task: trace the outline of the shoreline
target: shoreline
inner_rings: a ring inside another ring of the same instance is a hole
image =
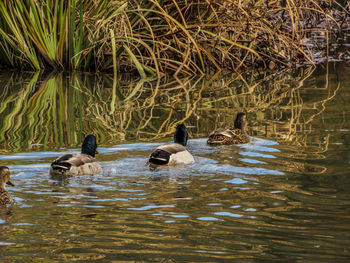
[[[242,3],[213,1],[202,5],[195,5],[198,10],[189,9],[181,2],[178,7],[165,1],[162,5],[155,1],[151,1],[143,6],[137,6],[130,2],[125,2],[116,7],[97,11],[96,7],[78,6],[62,5],[58,11],[57,6],[40,6],[35,4],[31,7],[38,17],[50,25],[30,20],[26,13],[20,13],[12,2],[5,3],[7,9],[17,13],[17,17],[10,17],[6,9],[0,9],[0,39],[4,43],[0,48],[0,57],[3,61],[0,70],[17,70],[49,72],[96,72],[117,74],[126,72],[138,74],[141,78],[158,77],[165,75],[183,76],[203,75],[209,72],[231,71],[239,73],[250,68],[262,68],[269,71],[278,71],[282,69],[322,63],[326,61],[350,61],[349,43],[350,35],[350,3],[341,5],[333,1],[320,4],[311,0],[300,3],[293,0],[272,2]],[[69,20],[53,14],[59,12],[66,15]],[[86,17],[93,11],[97,14]],[[45,15],[42,10],[50,11]],[[97,18],[104,16],[103,20]]]

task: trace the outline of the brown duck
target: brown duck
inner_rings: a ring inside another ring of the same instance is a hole
[[[0,205],[4,205],[9,204],[12,202],[12,199],[9,193],[6,189],[5,187],[6,183],[8,185],[15,186],[10,180],[10,171],[8,167],[4,166],[0,166]]]
[[[250,141],[248,133],[246,131],[247,123],[246,114],[242,112],[241,112],[237,114],[236,119],[234,123],[234,128],[228,129],[220,129],[216,130],[209,135],[209,139],[207,141],[208,144],[215,145],[219,145],[240,144],[244,144],[249,142]]]

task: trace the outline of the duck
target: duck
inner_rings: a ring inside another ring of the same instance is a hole
[[[16,185],[12,183],[10,179],[10,171],[8,167],[4,166],[0,166],[0,205],[4,205],[12,203],[12,199],[9,193],[6,189],[5,185],[15,186]]]
[[[161,167],[164,168],[177,165],[175,164],[190,164],[195,162],[193,157],[186,147],[188,139],[188,133],[185,124],[179,124],[176,128],[174,135],[174,143],[167,144],[159,146],[153,151],[149,157],[148,163],[151,168]]]
[[[95,158],[95,154],[99,152],[97,150],[97,146],[96,137],[91,134],[86,136],[82,144],[82,148],[81,153],[71,153],[61,156],[51,163],[50,172],[51,175],[63,175],[67,176],[80,175],[89,175],[98,174],[101,172],[101,168],[99,164]]]
[[[248,134],[246,130],[247,125],[247,121],[246,114],[242,112],[239,112],[236,117],[234,124],[234,128],[224,129],[218,129],[211,133],[208,138],[207,143],[211,145],[223,145],[238,144],[242,144],[249,143],[250,139]]]

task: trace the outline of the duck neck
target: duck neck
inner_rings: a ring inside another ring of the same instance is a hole
[[[89,156],[95,157],[95,154],[96,150],[88,149],[82,149],[82,152],[80,153],[84,154],[91,155]]]
[[[186,146],[186,141],[183,139],[177,139],[179,140],[174,140],[174,142],[180,144],[184,146]]]
[[[174,137],[174,142],[180,144],[184,146],[186,146],[187,142],[187,138],[186,133],[181,132],[177,132]]]
[[[184,146],[186,146],[188,138],[188,134],[186,130],[185,126],[178,126],[176,131],[174,135],[174,142],[180,144]]]
[[[242,130],[243,133],[247,132],[246,131],[247,122],[246,121],[245,116],[239,116],[241,117],[237,117],[236,121],[235,119],[234,127],[235,129],[239,129]]]
[[[240,129],[242,132],[246,132],[246,124],[241,124],[237,125],[236,122],[234,126],[235,129]]]
[[[93,157],[95,157],[95,155],[97,147],[96,139],[94,135],[89,135],[87,136],[86,136],[83,142],[82,147],[82,153],[85,154],[89,155]]]
[[[2,192],[7,191],[5,186],[5,182],[1,181],[3,182],[0,182],[0,192]]]

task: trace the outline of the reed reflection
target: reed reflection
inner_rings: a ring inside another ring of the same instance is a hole
[[[198,78],[175,79],[171,80],[163,79],[156,81],[135,80],[131,78],[117,79],[109,76],[74,74],[68,75],[60,74],[43,77],[37,74],[23,79],[13,73],[4,84],[4,95],[0,99],[0,146],[2,151],[16,152],[45,150],[54,148],[78,146],[85,134],[91,133],[97,136],[102,145],[114,144],[122,141],[147,140],[157,141],[170,137],[178,123],[185,122],[189,128],[190,138],[206,138],[209,131],[222,127],[232,127],[235,115],[239,110],[247,113],[251,135],[272,138],[279,141],[286,141],[298,149],[300,159],[306,156],[300,149],[308,148],[308,155],[312,154],[317,159],[322,159],[329,142],[329,135],[320,134],[316,141],[314,136],[311,143],[307,131],[313,131],[319,122],[320,117],[339,90],[340,84],[332,85],[327,80],[321,88],[317,83],[317,94],[311,98],[304,95],[309,91],[302,85],[312,82],[313,67],[306,67],[292,73],[287,71],[276,74],[269,74],[256,71],[244,75],[215,76],[210,79]],[[321,166],[317,171],[323,171]]]
[[[304,260],[313,260],[317,254],[326,261],[336,262],[348,256],[349,239],[344,234],[349,227],[348,213],[349,179],[348,155],[350,142],[348,117],[350,92],[348,78],[339,82],[333,70],[324,76],[325,69],[304,68],[292,74],[288,72],[272,75],[256,72],[245,75],[223,76],[206,79],[192,79],[148,81],[141,82],[131,78],[114,81],[108,76],[83,75],[31,76],[27,78],[12,74],[12,79],[0,80],[5,95],[0,98],[1,165],[9,165],[15,177],[16,187],[10,193],[15,201],[10,211],[0,211],[0,224],[6,234],[0,241],[5,260],[34,260],[46,258],[60,261],[85,260],[103,258],[107,260],[135,260],[155,262],[167,260],[182,262],[185,257],[197,262],[232,261],[242,257],[242,261],[288,259],[297,254]],[[95,133],[102,145],[98,159],[103,169],[102,175],[52,179],[48,174],[49,165],[60,153],[59,147],[80,147],[82,138],[87,133]],[[190,139],[188,147],[197,162],[153,172],[144,165],[151,151],[163,141],[172,141],[173,127],[180,121],[189,126]],[[238,111],[244,111],[248,117],[251,139],[249,144],[213,147],[205,144],[209,133],[217,127],[231,127]]]

